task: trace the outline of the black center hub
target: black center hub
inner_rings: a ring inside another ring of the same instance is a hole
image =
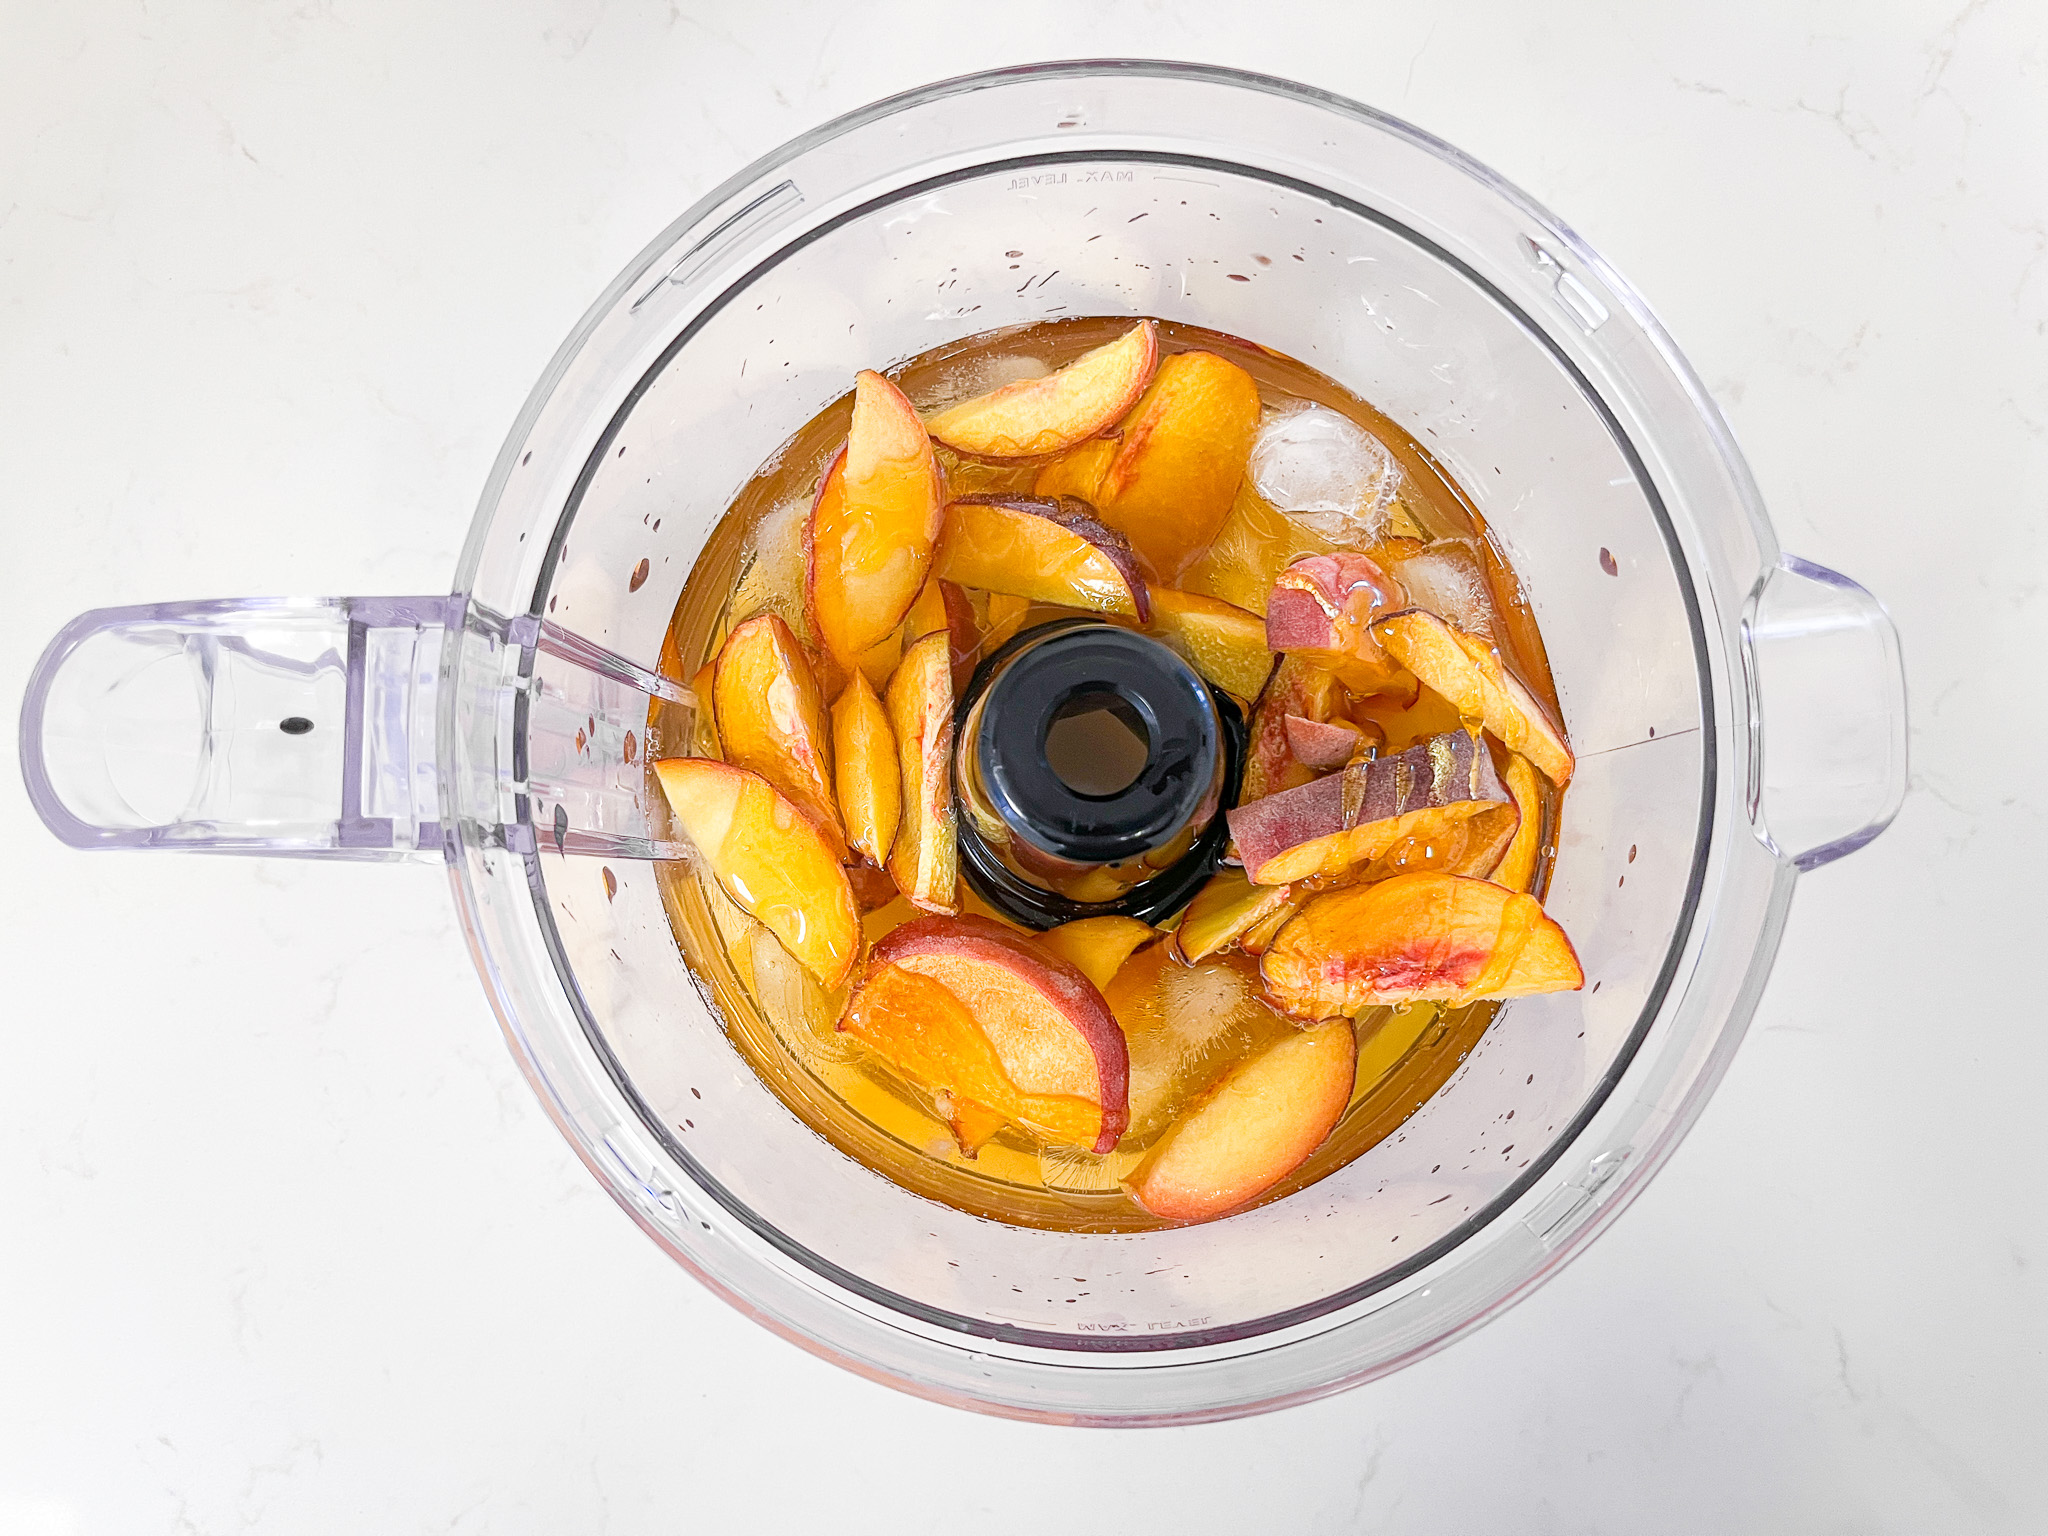
[[[964,694],[956,716],[955,783],[963,874],[983,900],[1018,921],[1040,929],[1080,917],[1117,914],[1153,921],[1180,908],[1212,871],[1228,838],[1222,811],[1234,803],[1242,768],[1244,728],[1239,709],[1161,642],[1105,621],[1071,617],[1028,629],[981,663]]]

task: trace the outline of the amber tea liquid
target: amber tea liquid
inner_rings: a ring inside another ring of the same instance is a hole
[[[828,993],[696,865],[670,862],[656,867],[675,939],[715,1000],[734,1048],[797,1117],[848,1155],[912,1191],[975,1214],[1024,1226],[1080,1231],[1132,1231],[1172,1225],[1147,1213],[1119,1185],[1185,1099],[1234,1061],[1295,1027],[1261,998],[1256,959],[1232,952],[1186,967],[1165,941],[1139,951],[1105,992],[1130,1045],[1133,1088],[1129,1131],[1107,1155],[1043,1145],[1009,1127],[967,1159],[948,1132],[945,1103],[910,1086],[835,1028],[846,994]],[[820,477],[847,437],[851,393],[819,412],[770,457],[711,535],[676,608],[663,649],[663,671],[689,684],[736,623],[772,611],[811,643],[803,597],[803,529]],[[1160,354],[1200,348],[1224,356],[1251,374],[1267,408],[1305,400],[1344,413],[1389,450],[1401,471],[1388,534],[1459,543],[1478,557],[1494,616],[1492,640],[1509,668],[1554,710],[1555,696],[1539,635],[1517,580],[1469,499],[1421,444],[1366,402],[1301,362],[1215,332],[1159,320]],[[1337,1169],[1392,1133],[1454,1075],[1494,1015],[1492,1002],[1451,1008],[1425,1003],[1365,1010],[1357,1019],[1358,1067],[1350,1105],[1325,1144],[1256,1203],[1281,1198]],[[1014,380],[1054,370],[1130,329],[1131,316],[1061,320],[960,339],[904,363],[889,375],[924,414]],[[1181,588],[1261,611],[1272,564],[1339,548],[1265,505],[1247,487],[1217,543],[1180,581]],[[938,448],[949,493],[1029,493],[1038,467],[965,462]],[[717,755],[707,702],[702,712],[666,710],[652,726],[649,756]],[[920,914],[900,896],[864,916],[868,942]],[[1548,785],[1536,893],[1542,895],[1555,845],[1559,793]],[[1071,611],[1047,608],[1010,620],[1009,632]],[[1458,725],[1450,716],[1416,722],[1417,735]],[[968,594],[987,633],[988,595]],[[966,890],[962,910],[996,916]]]

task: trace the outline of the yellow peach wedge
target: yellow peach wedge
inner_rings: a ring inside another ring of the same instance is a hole
[[[935,414],[925,425],[931,437],[956,452],[983,459],[1006,460],[1030,459],[1058,453],[1102,432],[1125,414],[1140,397],[1157,364],[1157,327],[1149,320],[1138,323],[1116,340],[1087,353],[1048,376],[1016,381]]]
[[[1037,942],[1081,971],[1097,988],[1105,990],[1131,954],[1142,946],[1161,937],[1160,931],[1141,921],[1125,916],[1104,916],[1070,920],[1040,934]]]
[[[1232,1069],[1165,1132],[1126,1181],[1130,1193],[1149,1212],[1164,1219],[1194,1222],[1225,1215],[1265,1193],[1305,1162],[1340,1120],[1352,1094],[1356,1065],[1356,1038],[1349,1020],[1342,1020],[1283,1036]]]
[[[902,781],[896,740],[883,704],[864,674],[856,673],[832,708],[832,724],[838,798],[849,843],[875,867],[884,865],[894,844],[902,812]]]
[[[716,656],[712,696],[718,736],[726,761],[758,773],[813,818],[835,845],[843,844],[843,831],[833,786],[832,736],[822,696],[810,660],[786,623],[775,614],[760,614],[734,628]]]
[[[952,789],[953,698],[949,637],[937,632],[913,644],[890,680],[885,704],[897,746],[901,781],[902,815],[887,867],[899,890],[911,903],[928,912],[950,914],[958,912],[956,818]]]
[[[1460,731],[1433,738],[1399,753],[1360,762],[1304,786],[1239,805],[1227,813],[1231,835],[1248,878],[1256,884],[1271,885],[1354,874],[1409,839],[1432,845],[1454,840],[1459,854],[1469,846],[1463,824],[1493,812],[1482,836],[1494,837],[1504,816],[1510,833],[1516,813],[1510,795],[1501,785],[1485,745],[1472,733]]]
[[[1511,754],[1503,778],[1521,813],[1512,841],[1488,877],[1516,893],[1532,890],[1542,841],[1543,804],[1535,773],[1529,761],[1518,754]]]
[[[943,481],[926,430],[902,392],[877,372],[864,371],[857,376],[848,445],[824,475],[804,535],[806,602],[813,629],[836,664],[849,673],[897,628],[924,585],[943,517]]]
[[[758,774],[714,759],[680,758],[656,762],[655,772],[682,832],[706,861],[719,884],[743,910],[763,924],[829,992],[844,983],[860,953],[860,914],[838,853],[817,823]]]
[[[1190,964],[1224,950],[1267,919],[1290,909],[1291,889],[1287,886],[1254,886],[1242,869],[1226,867],[1218,870],[1189,903],[1176,930],[1175,949],[1182,960]]]
[[[1214,598],[1163,588],[1151,589],[1151,629],[1211,683],[1247,702],[1258,697],[1272,672],[1275,659],[1266,642],[1265,627],[1259,616]]]
[[[1088,507],[1070,498],[971,496],[955,499],[949,506],[934,568],[942,578],[957,584],[1051,604],[1131,616],[1142,622],[1150,618],[1149,586],[1124,536],[1098,522]]]
[[[1479,719],[1507,748],[1524,756],[1559,787],[1567,785],[1575,764],[1563,731],[1540,701],[1504,666],[1498,654],[1482,640],[1464,634],[1433,613],[1413,608],[1385,615],[1370,626],[1374,637],[1427,687],[1444,698],[1465,717]]]

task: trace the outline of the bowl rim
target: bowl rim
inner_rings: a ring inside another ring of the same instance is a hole
[[[1436,1264],[1510,1210],[1574,1147],[1635,1060],[1652,1026],[1665,1014],[1691,941],[1720,827],[1722,752],[1714,693],[1714,652],[1694,570],[1650,472],[1601,391],[1514,299],[1425,233],[1330,189],[1242,162],[1215,159],[1210,168],[1281,183],[1380,224],[1450,264],[1479,286],[1567,369],[1628,460],[1653,511],[1687,610],[1701,696],[1703,782],[1693,856],[1678,926],[1629,1037],[1571,1120],[1498,1197],[1406,1262],[1318,1301],[1247,1322],[1164,1337],[1058,1334],[950,1314],[878,1287],[791,1243],[713,1181],[640,1099],[576,986],[558,942],[550,945],[557,975],[606,1074],[673,1160],[725,1211],[785,1258],[888,1315],[955,1334],[955,1349],[997,1343],[1069,1357],[1148,1356],[1160,1366],[1195,1351],[1260,1339],[1332,1316]],[[893,95],[828,121],[760,157],[715,187],[645,247],[590,308],[537,381],[488,482],[456,573],[458,592],[473,585],[506,476],[570,365],[600,326],[684,240],[743,193],[823,144],[906,110],[1010,83],[1125,77],[1176,80],[1262,92],[1339,114],[1401,139],[1453,167],[1538,225],[1598,278],[1655,346],[1659,361],[1688,397],[1730,476],[1762,549],[1776,549],[1753,482],[1719,410],[1640,296],[1562,221],[1478,160],[1398,118],[1318,88],[1225,67],[1156,60],[1086,59],[1016,66],[955,77]],[[768,259],[723,281],[625,393],[600,435],[561,511],[529,601],[536,616],[545,602],[557,557],[599,461],[649,383],[717,309],[794,251],[881,205],[1016,164],[1114,158],[1202,164],[1189,154],[1099,147],[995,157],[910,182],[899,182],[776,245]],[[860,1364],[811,1335],[783,1324],[680,1253],[672,1235],[647,1222],[637,1191],[589,1150],[586,1137],[543,1084],[545,1075],[512,1020],[471,916],[476,900],[463,861],[450,868],[476,959],[521,1063],[565,1135],[618,1201],[675,1256],[742,1309],[815,1351],[897,1386],[924,1391],[917,1383]],[[1631,1167],[1595,1220],[1582,1224],[1555,1259],[1577,1252],[1643,1186],[1661,1155]],[[1780,896],[1759,937],[1753,969],[1767,969],[1784,911]],[[551,937],[553,923],[537,859],[527,865],[538,922]],[[1502,1301],[1429,1344],[1432,1350],[1493,1314]],[[1003,1400],[973,1400],[973,1406],[1042,1417]],[[1729,1014],[1722,1032],[1738,1038],[1749,1008]],[[1518,1295],[1556,1268],[1552,1262],[1514,1291]],[[924,1394],[958,1402],[960,1394],[932,1389]],[[1278,1404],[1227,1407],[1210,1417]]]

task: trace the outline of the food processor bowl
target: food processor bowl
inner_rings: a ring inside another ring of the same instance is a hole
[[[516,1058],[577,1154],[655,1242],[704,1282],[783,1336],[874,1379],[945,1402],[1044,1421],[1136,1425],[1224,1418],[1311,1398],[1398,1368],[1486,1321],[1557,1269],[1612,1220],[1669,1155],[1724,1071],[1762,988],[1798,873],[1856,848],[1889,822],[1905,787],[1903,679],[1893,627],[1855,583],[1781,553],[1726,423],[1641,299],[1555,216],[1460,152],[1380,112],[1301,86],[1214,68],[1118,60],[1037,66],[937,83],[834,121],[739,173],[663,233],[602,296],[548,366],[494,466],[448,597],[175,604],[86,614],[52,642],[22,713],[23,771],[47,824],[76,844],[445,861],[475,961]],[[683,678],[739,572],[740,544],[720,522],[759,466],[866,368],[1003,326],[1095,314],[1155,315],[1249,338],[1315,366],[1395,419],[1466,489],[1527,588],[1577,759],[1545,902],[1583,958],[1585,990],[1509,1002],[1471,1046],[1440,1039],[1442,1088],[1377,1146],[1290,1196],[1206,1225],[1135,1232],[1058,1232],[996,1222],[923,1198],[817,1135],[740,1056],[723,1021],[753,1006],[714,949],[695,973],[674,941],[655,862],[683,854],[646,767],[692,702]]]

